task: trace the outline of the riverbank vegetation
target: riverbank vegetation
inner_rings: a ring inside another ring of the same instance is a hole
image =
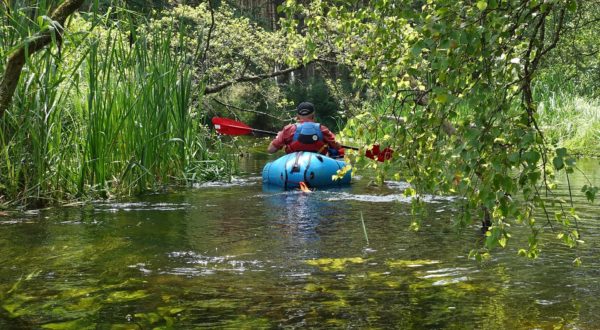
[[[574,154],[589,156],[600,156],[600,83],[600,46],[597,41],[598,18],[600,7],[596,2],[590,1],[577,2],[577,10],[566,24],[561,38],[553,52],[549,54],[544,61],[542,69],[536,80],[534,92],[539,109],[540,122],[552,143],[565,147]]]
[[[590,156],[595,157],[600,156],[600,99],[577,93],[573,85],[567,82],[561,85],[551,83],[547,85],[540,84],[536,90],[539,95],[538,111],[541,125],[551,143],[567,148],[572,153],[579,156]],[[549,86],[557,86],[553,89]]]
[[[69,33],[65,33],[62,42],[31,58],[16,90],[12,107],[8,109],[2,119],[2,189],[7,199],[18,205],[36,207],[86,196],[93,198],[152,189],[169,183],[172,179],[181,180],[209,177],[228,166],[217,155],[208,150],[210,136],[207,129],[199,125],[201,118],[192,104],[191,90],[197,87],[193,80],[193,69],[190,64],[200,53],[175,52],[171,49],[184,43],[184,34],[175,34],[174,25],[163,34],[147,35],[131,29],[128,34],[118,24],[130,24],[133,17],[127,18],[128,13],[119,11],[94,18],[91,14],[72,17],[67,26]],[[27,26],[35,25],[26,18],[33,8],[12,8],[14,19]],[[13,37],[8,29],[5,40],[18,39]]]
[[[34,7],[6,0],[2,5],[1,55],[0,72],[11,72],[11,56],[20,50],[28,54],[10,104],[0,105],[0,205],[34,207],[77,199],[118,196],[207,180],[229,178],[235,171],[235,160],[206,124],[213,115],[229,116],[263,129],[276,129],[293,119],[293,105],[306,99],[315,102],[322,122],[333,127],[345,128],[339,136],[365,146],[377,143],[395,148],[395,159],[382,165],[387,175],[412,184],[405,194],[416,197],[432,193],[464,196],[456,223],[460,228],[482,219],[487,236],[484,246],[473,254],[480,257],[510,241],[510,225],[530,226],[532,236],[520,253],[534,258],[539,252],[537,234],[551,226],[570,247],[579,244],[576,213],[568,202],[553,195],[553,177],[563,170],[567,175],[576,169],[576,155],[598,154],[599,54],[595,36],[600,10],[592,1],[555,0],[551,1],[405,1],[401,6],[389,1],[268,1],[262,6],[239,1],[154,2],[154,9],[139,3],[92,1],[59,25],[50,10],[63,1],[38,1]],[[29,55],[27,46],[41,34],[49,44]],[[348,159],[358,166],[376,166],[350,152]],[[590,183],[582,191],[593,202],[597,188]],[[554,214],[547,209],[548,204],[564,205]],[[419,210],[419,198],[415,198],[415,210]]]

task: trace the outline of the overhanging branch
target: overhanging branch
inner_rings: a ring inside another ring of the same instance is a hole
[[[9,55],[5,70],[0,81],[0,119],[10,105],[19,80],[24,65],[26,61],[26,56],[30,56],[48,45],[52,40],[52,31],[43,31],[38,33],[29,41]],[[54,26],[64,26],[66,19],[82,5],[85,0],[66,0],[52,13],[51,20],[59,23]],[[62,31],[56,31],[58,34]]]
[[[303,68],[316,61],[312,61],[297,66],[282,70],[266,74],[247,76],[242,76],[233,80],[218,84],[214,86],[210,86],[206,87],[204,91],[204,95],[216,93],[220,91],[237,83],[244,82],[255,82],[274,77],[280,76]]]

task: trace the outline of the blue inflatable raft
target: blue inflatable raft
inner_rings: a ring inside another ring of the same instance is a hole
[[[286,189],[291,188],[298,188],[300,183],[303,182],[310,188],[338,187],[348,185],[351,180],[351,170],[345,173],[343,178],[335,180],[331,177],[345,166],[345,162],[334,159],[317,153],[309,152],[295,152],[283,156],[272,162],[267,163],[264,167],[262,173],[263,183],[268,185],[281,187]]]

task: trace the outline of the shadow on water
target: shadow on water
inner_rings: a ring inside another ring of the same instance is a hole
[[[574,201],[581,210],[580,228],[587,243],[576,252],[555,242],[551,231],[541,238],[547,242],[541,257],[533,261],[517,257],[517,248],[526,243],[526,228],[514,228],[510,247],[495,251],[491,261],[478,265],[466,257],[481,237],[477,225],[458,233],[451,222],[458,213],[455,199],[425,195],[426,209],[419,233],[408,229],[411,222],[410,200],[401,195],[407,184],[395,181],[376,188],[359,179],[348,188],[307,192],[265,189],[257,176],[263,163],[248,159],[248,175],[226,183],[212,183],[168,194],[155,194],[129,200],[96,203],[85,207],[48,210],[20,218],[0,220],[0,328],[186,328],[206,327],[229,328],[315,327],[388,328],[563,328],[593,329],[600,323],[597,279],[600,274],[600,242],[597,204],[590,206],[577,197]],[[588,167],[589,179],[597,184],[600,180],[598,161],[581,164]],[[584,265],[575,269],[570,263],[577,253],[583,257]],[[574,188],[585,183],[581,176],[573,175],[570,180]],[[562,187],[559,194],[569,196]]]

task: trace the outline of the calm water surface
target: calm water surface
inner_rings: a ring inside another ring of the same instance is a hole
[[[472,329],[600,329],[600,207],[575,199],[581,210],[579,226],[586,244],[574,251],[553,240],[556,233],[547,232],[541,257],[533,261],[516,256],[516,250],[526,244],[526,229],[514,228],[513,240],[505,250],[496,250],[491,260],[480,265],[466,257],[481,237],[476,225],[459,234],[450,222],[458,213],[453,199],[428,196],[428,215],[421,220],[421,231],[415,232],[408,229],[412,219],[409,201],[402,197],[403,182],[388,182],[385,187],[370,187],[366,178],[345,189],[310,193],[269,191],[262,188],[259,176],[264,159],[247,162],[248,176],[229,184],[212,184],[174,193],[152,195],[124,201],[97,203],[89,206],[54,209],[12,219],[0,218],[0,328],[103,329],[174,328],[291,328],[310,327],[327,328]],[[600,185],[600,167],[597,159],[579,162],[595,185]],[[570,178],[576,188],[585,183],[581,175]],[[578,268],[571,266],[574,258],[581,255],[584,264]],[[368,242],[360,219],[364,219]]]

